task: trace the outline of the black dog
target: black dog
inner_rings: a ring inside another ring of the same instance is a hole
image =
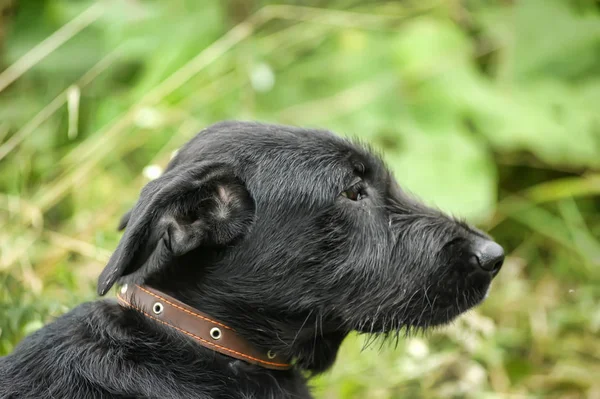
[[[115,283],[146,284],[223,322],[257,348],[276,352],[281,358],[295,360],[290,370],[273,370],[213,351],[175,329],[161,325],[137,310],[108,299],[82,305],[23,340],[11,355],[0,359],[0,398],[123,398],[142,397],[165,398],[309,398],[305,375],[324,371],[333,364],[340,344],[349,332],[393,334],[406,329],[421,329],[446,323],[483,300],[503,261],[503,249],[478,230],[427,207],[403,193],[380,159],[362,147],[323,131],[253,123],[229,122],[213,125],[195,137],[173,159],[164,175],[145,186],[134,209],[123,218],[124,235],[99,280],[98,293],[103,296]]]

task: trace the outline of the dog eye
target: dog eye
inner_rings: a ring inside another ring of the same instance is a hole
[[[362,181],[352,186],[341,193],[342,196],[354,201],[358,201],[364,198],[365,195],[363,182]]]

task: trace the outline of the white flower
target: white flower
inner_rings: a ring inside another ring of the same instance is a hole
[[[273,71],[269,65],[264,63],[256,65],[250,72],[250,82],[254,90],[258,92],[265,92],[270,91],[273,87],[275,83],[275,76]]]
[[[408,342],[406,349],[409,355],[415,358],[423,358],[429,354],[429,349],[426,343],[422,339],[414,338]]]
[[[144,107],[138,111],[135,117],[135,123],[138,127],[143,128],[150,129],[159,127],[162,123],[164,119],[161,113],[157,109],[149,107]]]
[[[153,180],[161,176],[163,171],[161,167],[158,165],[147,165],[143,170],[143,175],[149,180]]]

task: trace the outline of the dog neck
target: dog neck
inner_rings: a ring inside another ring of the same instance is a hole
[[[124,284],[119,290],[117,297],[120,303],[136,310],[153,320],[192,338],[203,347],[218,352],[227,356],[269,369],[278,370],[287,370],[292,367],[290,363],[285,361],[282,357],[272,350],[265,350],[258,348],[239,335],[233,328],[194,308],[164,293],[147,286]]]
[[[219,289],[211,289],[213,285],[208,281],[200,287],[192,282],[200,279],[180,280],[178,276],[172,275],[167,278],[153,279],[146,283],[151,286],[231,327],[244,339],[265,353],[270,350],[286,361],[293,360],[294,368],[317,374],[325,371],[333,365],[342,342],[349,332],[335,329],[328,325],[313,311],[292,319],[251,304],[236,295],[234,287],[219,285]],[[203,280],[211,280],[206,275]]]

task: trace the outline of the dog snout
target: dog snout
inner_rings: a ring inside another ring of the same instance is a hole
[[[472,253],[471,262],[473,266],[479,270],[490,273],[495,276],[502,267],[505,257],[504,248],[497,243],[489,239],[479,238],[472,245],[471,249]]]

